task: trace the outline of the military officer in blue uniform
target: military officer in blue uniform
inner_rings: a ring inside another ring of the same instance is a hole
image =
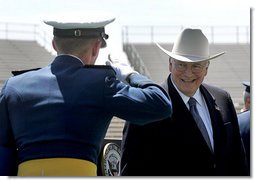
[[[101,145],[111,120],[115,116],[138,125],[144,125],[170,116],[172,112],[171,102],[165,91],[146,77],[141,75],[125,63],[118,62],[105,65],[94,65],[101,47],[105,47],[108,36],[105,32],[104,26],[112,22],[114,18],[93,21],[60,21],[56,20],[44,21],[49,25],[54,27],[53,47],[57,51],[57,55],[50,65],[40,69],[27,72],[8,79],[2,89],[0,97],[0,175],[39,176],[39,175],[52,176],[96,176],[96,165]]]

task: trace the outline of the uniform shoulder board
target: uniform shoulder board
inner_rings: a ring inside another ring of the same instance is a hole
[[[32,68],[34,69],[20,70],[16,70],[11,72],[14,76],[18,75],[31,71],[33,71],[41,69],[42,68]]]
[[[103,69],[112,69],[112,67],[108,65],[84,65],[84,68],[90,68]]]

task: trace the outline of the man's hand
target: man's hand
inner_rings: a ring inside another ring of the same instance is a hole
[[[110,60],[106,61],[106,65],[108,65],[112,66],[112,67],[115,71],[116,72],[116,76],[120,81],[125,82],[126,82],[126,78],[131,74],[133,73],[137,73],[138,75],[138,72],[134,71],[132,67],[131,69],[131,66],[124,62],[121,62],[116,59],[113,59],[109,53],[108,58]]]

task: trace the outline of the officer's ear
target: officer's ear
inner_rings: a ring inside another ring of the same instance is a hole
[[[57,47],[53,38],[52,42],[52,46],[56,52],[58,52]]]
[[[102,42],[98,39],[94,42],[94,45],[92,49],[92,55],[93,57],[97,57],[99,53],[99,51],[101,47]]]

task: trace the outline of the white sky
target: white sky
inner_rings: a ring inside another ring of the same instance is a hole
[[[49,14],[58,13],[67,13],[71,11],[84,12],[93,10],[110,12],[116,15],[118,22],[123,25],[167,25],[197,24],[210,25],[245,25],[249,24],[249,20],[247,18],[249,15],[249,8],[252,7],[252,0],[124,0],[48,0],[0,0],[0,14],[1,20],[6,18],[16,20],[24,20],[26,21],[33,20],[37,21]]]
[[[106,31],[110,36],[108,43],[108,48],[118,47],[122,50],[121,43],[121,27],[124,25],[179,25],[187,26],[198,25],[204,26],[209,25],[228,25],[250,25],[250,8],[254,7],[253,0],[0,0],[0,22],[8,21],[14,22],[33,23],[40,24],[45,17],[56,14],[61,14],[65,15],[74,12],[79,14],[94,11],[100,12],[98,11],[108,12],[114,15],[116,17],[116,21],[106,26]],[[46,29],[51,27],[43,25]],[[51,34],[52,29],[49,29]]]

